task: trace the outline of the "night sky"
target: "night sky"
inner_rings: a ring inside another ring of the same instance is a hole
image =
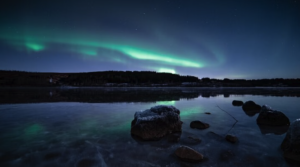
[[[176,73],[182,75],[192,75],[200,78],[205,77],[224,79],[229,78],[234,79],[239,78],[250,79],[273,78],[300,78],[300,0],[117,0],[88,0],[80,1],[76,0],[68,1],[24,0],[20,1],[4,0],[0,5],[0,70],[15,70],[39,72],[83,72],[112,70],[117,71],[152,71]]]

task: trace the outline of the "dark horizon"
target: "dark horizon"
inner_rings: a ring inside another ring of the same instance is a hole
[[[269,79],[267,80],[276,79],[282,79],[286,80],[291,79],[300,79],[300,77],[296,78],[286,78],[282,77],[274,78],[253,78],[249,79],[241,78],[235,79],[237,78],[231,78],[227,77],[221,78],[214,78],[207,76],[199,77],[191,75],[185,75],[174,73],[165,72],[151,71],[139,71],[135,70],[131,71],[130,70],[124,71],[120,70],[118,71],[114,70],[96,71],[78,72],[58,72],[40,71],[29,71],[11,70],[6,70],[0,69],[0,72],[16,72],[33,73],[38,73],[61,74],[72,74],[89,73],[95,73],[100,72],[98,73],[105,72],[139,72],[153,72],[160,73],[173,74],[181,76],[189,76],[196,77],[201,80],[201,79],[206,78],[214,79],[219,80],[229,79],[232,80],[260,80]]]
[[[126,71],[133,72],[153,72],[160,73],[173,74],[181,76],[191,76],[199,78],[201,80],[203,78],[207,78],[219,80],[229,79],[232,80],[254,80],[275,79],[300,79],[300,77],[296,78],[286,78],[282,77],[274,78],[250,78],[252,79],[238,78],[239,79],[226,77],[222,78],[214,78],[207,76],[199,77],[191,75],[184,75],[176,73],[163,72],[155,71],[139,71],[135,70],[131,71],[129,70],[125,71],[119,70],[118,71],[114,70],[96,71],[78,72],[61,72],[37,71],[28,71],[10,70],[4,70],[0,69],[0,72],[17,72],[34,73],[38,73],[61,74],[75,74],[86,73],[109,72],[128,72]]]
[[[11,71],[0,71],[0,87],[21,87],[25,86],[34,87],[59,87],[63,86],[82,87],[300,87],[300,78],[293,78],[285,79],[281,78],[261,79],[228,79],[230,78],[218,79],[206,77],[201,79],[195,76],[174,74],[170,73],[163,73],[152,71],[106,71],[74,73],[48,73]]]

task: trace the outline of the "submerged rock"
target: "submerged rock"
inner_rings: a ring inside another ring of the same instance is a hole
[[[180,120],[180,111],[176,108],[172,106],[159,105],[146,110],[141,112],[136,112],[134,116],[134,119],[131,124],[131,134],[135,135],[139,137],[144,140],[156,140],[161,138],[170,133],[176,132],[180,132],[182,128],[182,123]]]
[[[203,155],[198,152],[195,150],[189,147],[185,146],[180,146],[175,152],[176,156],[180,159],[184,161],[191,162],[199,162],[203,160]]]
[[[236,143],[238,140],[239,139],[235,136],[231,135],[226,135],[225,139],[230,142],[232,143]]]
[[[233,106],[242,106],[244,104],[243,101],[235,100],[233,100],[232,103]]]
[[[282,151],[283,149],[283,154],[285,158],[294,160],[300,162],[300,119],[295,120],[290,126],[285,138],[282,143],[281,146]]]
[[[260,113],[256,121],[257,121],[257,124],[261,125],[278,126],[285,126],[290,124],[290,122],[288,118],[282,112],[274,110],[272,110],[270,106],[264,105],[262,108]]]
[[[209,124],[196,120],[197,121],[193,121],[190,123],[190,127],[192,128],[203,129],[207,129],[209,126]]]

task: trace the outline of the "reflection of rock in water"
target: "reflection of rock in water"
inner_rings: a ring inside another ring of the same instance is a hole
[[[224,98],[226,98],[230,97],[230,94],[229,93],[225,93],[223,94]]]
[[[134,135],[131,135],[131,136],[138,144],[143,145],[147,145],[158,148],[164,149],[169,148],[175,144],[176,144],[180,141],[181,133],[177,132],[179,133],[168,134],[168,135],[164,137],[159,139],[159,140],[146,141],[141,139],[141,138]]]
[[[244,89],[236,88],[221,88],[223,89],[215,88],[80,88],[72,87],[68,88],[64,87],[60,88],[55,87],[53,88],[0,88],[0,104],[9,103],[26,103],[49,102],[120,102],[145,102],[168,101],[177,101],[181,99],[192,99],[201,96],[206,98],[213,97],[220,95],[227,97],[231,95],[259,95],[282,96],[295,96],[300,97],[300,89],[286,89],[282,91],[275,89],[270,89],[242,88]]]
[[[262,125],[258,125],[262,134],[270,134],[281,135],[287,132],[288,128],[290,127],[288,126],[274,126]]]
[[[252,117],[259,113],[260,112],[256,110],[252,110],[248,111],[243,110],[247,116],[248,115],[250,117]]]
[[[205,98],[209,98],[210,97],[210,93],[203,93],[202,92],[201,97]]]

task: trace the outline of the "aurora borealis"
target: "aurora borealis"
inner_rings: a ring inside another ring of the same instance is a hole
[[[158,0],[150,1],[119,1],[115,0],[107,1],[33,1],[15,1],[5,2],[0,11],[0,70],[14,70],[44,72],[82,72],[115,70],[116,71],[152,71],[176,73],[182,75],[193,75],[198,77],[259,79],[260,78],[299,78],[300,42],[300,0],[247,0],[243,1],[235,0],[230,1],[212,0],[186,1],[176,0],[162,1]]]

